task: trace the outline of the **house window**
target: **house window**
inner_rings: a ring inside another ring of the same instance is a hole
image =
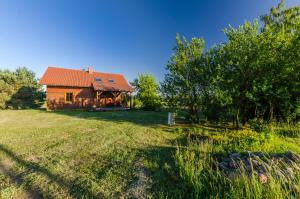
[[[111,83],[114,83],[114,80],[112,79],[107,80]]]
[[[65,96],[65,102],[68,102],[69,103],[73,101],[73,93],[71,92],[67,92]]]
[[[95,78],[96,83],[97,82],[101,82],[101,78]]]

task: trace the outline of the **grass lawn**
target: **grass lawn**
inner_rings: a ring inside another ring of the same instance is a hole
[[[134,179],[134,164],[140,160],[151,171],[152,189],[148,194],[154,196],[179,195],[171,192],[178,190],[175,183],[165,182],[174,180],[168,173],[164,174],[164,170],[172,156],[170,155],[173,150],[172,143],[179,138],[177,134],[171,131],[164,125],[167,114],[163,112],[95,112],[73,111],[50,112],[35,110],[24,110],[12,111],[0,111],[0,198],[24,198],[41,196],[52,198],[73,198],[84,197],[88,198],[99,197],[111,198],[116,197],[125,197],[126,191]]]
[[[144,112],[140,111],[114,112],[56,111],[50,112],[35,110],[6,110],[0,112],[0,198],[32,198],[36,197],[59,198],[127,198],[129,193],[137,183],[137,172],[144,173],[149,179],[149,189],[146,193],[149,198],[188,198],[194,189],[189,179],[199,179],[192,177],[200,166],[194,165],[197,161],[192,161],[191,164],[178,166],[178,158],[191,160],[188,153],[178,154],[177,146],[181,146],[183,150],[189,148],[188,141],[184,128],[177,126],[171,128],[165,125],[167,118],[167,112]],[[241,132],[236,142],[223,141],[225,135],[221,133],[213,134],[216,128],[209,126],[197,126],[188,129],[194,132],[198,131],[201,136],[208,134],[215,143],[227,143],[222,145],[214,144],[214,150],[222,152],[229,150],[245,151],[249,150],[280,153],[290,150],[300,154],[300,138],[294,138],[282,136],[275,136],[263,142],[254,142]],[[192,144],[192,155],[202,146]],[[191,172],[187,178],[182,178],[185,171]],[[233,132],[230,139],[235,139],[236,134]],[[183,170],[187,167],[192,170]],[[144,165],[140,169],[138,165]]]

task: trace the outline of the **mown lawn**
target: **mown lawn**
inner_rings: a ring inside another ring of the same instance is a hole
[[[180,136],[164,126],[167,114],[163,112],[98,112],[72,111],[50,112],[35,110],[0,111],[0,198],[24,198],[37,197],[60,198],[94,198],[98,197],[111,198],[119,198],[126,197],[126,191],[134,179],[134,164],[140,160],[150,172],[152,189],[146,194],[153,197],[161,196],[176,195],[177,185],[173,181],[171,174],[164,174],[165,168],[173,167],[168,162],[172,158],[173,144]]]
[[[249,151],[280,154],[291,150],[300,155],[300,146],[299,125],[293,127],[298,136],[294,137],[289,136],[289,130],[260,133],[247,129],[238,131],[225,129],[225,126],[217,126],[210,124],[168,127],[166,124],[167,112],[145,112],[141,111],[113,112],[62,111],[50,112],[35,110],[6,110],[0,112],[0,198],[130,198],[132,191],[139,196],[147,196],[147,198],[209,198],[223,195],[229,198],[239,198],[232,195],[236,193],[243,197],[245,187],[252,191],[254,186],[263,188],[256,189],[259,194],[251,193],[248,198],[265,198],[267,192],[263,189],[270,190],[266,185],[248,184],[244,187],[245,182],[238,184],[223,176],[210,165],[209,159],[203,159],[203,154],[210,154],[210,158],[217,154],[222,154],[226,157],[233,152],[243,153]],[[270,192],[271,196],[278,193]],[[142,179],[146,176],[146,180],[138,181]],[[279,194],[281,188],[277,186]],[[222,179],[223,184],[219,184]]]

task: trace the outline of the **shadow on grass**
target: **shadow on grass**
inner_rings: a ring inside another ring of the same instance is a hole
[[[2,152],[8,157],[20,166],[26,169],[26,173],[35,173],[40,174],[48,178],[50,181],[55,183],[61,187],[68,192],[71,197],[76,198],[101,198],[104,196],[100,195],[96,195],[86,187],[73,181],[68,180],[61,177],[60,175],[52,173],[52,172],[36,163],[24,160],[19,157],[12,151],[7,147],[1,144],[0,145],[0,152]],[[22,185],[24,182],[24,177],[15,175],[7,169],[5,167],[1,167],[4,174],[5,174],[10,178],[18,185]],[[51,196],[51,193],[47,193],[43,192],[37,188],[33,187],[28,187],[29,193],[33,193],[32,197],[37,196],[41,196],[49,198],[53,198],[53,196]],[[26,183],[24,187],[28,186]]]
[[[147,111],[138,111],[134,110],[124,111],[118,111],[96,112],[90,112],[82,110],[56,110],[58,111],[53,111],[49,112],[45,111],[43,111],[49,114],[57,114],[78,118],[90,120],[97,120],[113,122],[118,123],[125,123],[127,122],[140,125],[147,126],[152,126],[154,127],[159,125],[163,125],[167,124],[167,112],[161,111],[163,112]]]
[[[10,170],[7,165],[0,163],[0,172],[4,174],[5,176],[9,178],[9,180],[18,186],[21,186],[27,184],[21,175],[17,175],[15,174],[11,171]],[[40,198],[42,198],[43,194],[38,188],[32,187],[25,187],[26,195],[31,198],[35,199]]]
[[[190,194],[189,188],[183,182],[179,175],[179,171],[175,164],[175,158],[174,156],[176,152],[177,146],[181,147],[185,145],[187,140],[184,135],[176,139],[171,141],[168,145],[162,146],[150,146],[144,149],[138,149],[138,154],[142,159],[143,164],[149,173],[152,180],[152,186],[150,191],[153,195],[153,198],[190,198],[189,192]]]

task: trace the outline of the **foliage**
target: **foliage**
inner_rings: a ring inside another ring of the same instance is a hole
[[[22,67],[17,69],[14,71],[4,70],[0,71],[0,109],[11,108],[16,109],[37,107],[42,101],[44,97],[44,93],[38,83],[34,73],[26,68]]]
[[[295,120],[299,109],[300,71],[300,7],[285,8],[283,0],[277,7],[271,9],[269,13],[261,17],[263,26],[260,26],[258,20],[254,20],[252,23],[248,21],[236,28],[230,26],[224,29],[224,33],[227,38],[227,42],[220,44],[204,52],[204,43],[203,39],[193,38],[189,43],[184,37],[182,42],[177,34],[175,49],[167,67],[168,72],[162,85],[163,97],[169,102],[169,106],[184,109],[188,107],[192,119],[200,110],[208,119],[215,120],[232,120],[237,127],[254,119],[271,121],[283,119],[287,121]]]
[[[205,77],[209,75],[207,65],[201,65],[203,51],[204,49],[204,39],[192,38],[191,42],[189,42],[183,37],[182,39],[178,34],[176,37],[176,46],[174,49],[174,54],[171,58],[167,66],[168,74],[165,75],[165,79],[161,87],[162,92],[164,98],[171,107],[187,107],[189,114],[189,120],[196,123],[199,119],[198,114],[201,104],[202,96],[207,95],[207,90],[206,86],[209,79]]]
[[[131,84],[134,86],[137,93],[136,97],[142,104],[142,108],[145,110],[154,110],[161,107],[161,102],[160,98],[158,94],[158,87],[159,87],[154,78],[153,75],[147,74],[140,74]]]

